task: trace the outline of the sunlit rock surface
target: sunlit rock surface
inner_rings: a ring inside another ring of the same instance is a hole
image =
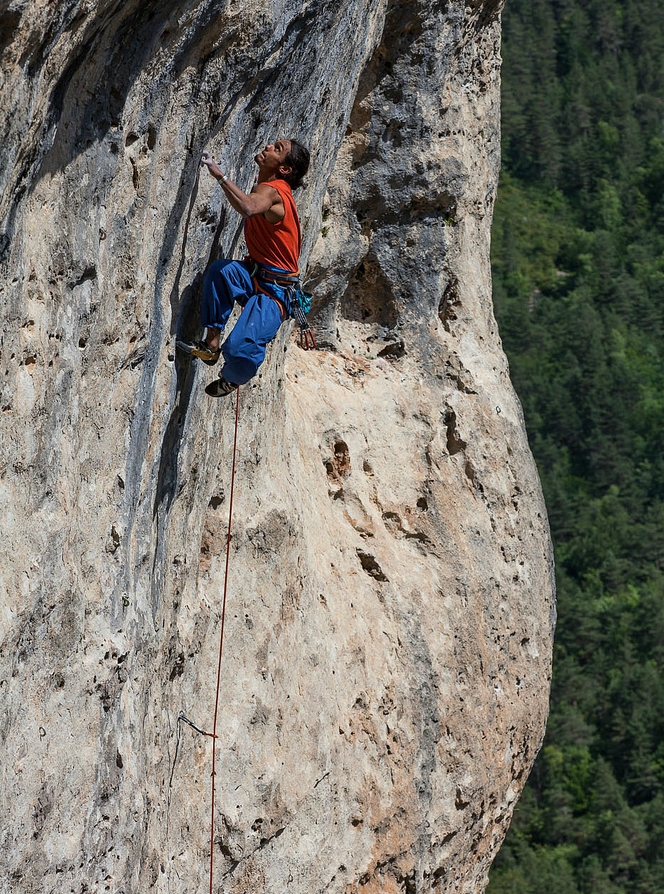
[[[257,380],[241,390],[238,458],[217,747],[215,891],[371,894],[480,891],[541,740],[547,709],[553,616],[551,549],[542,495],[492,313],[489,256],[491,215],[499,163],[499,10],[495,3],[372,2],[365,0],[299,3],[18,0],[0,11],[1,452],[0,775],[0,889],[4,892],[190,892],[208,890],[211,740],[177,721],[181,711],[207,731],[212,727],[224,573],[235,399],[213,402],[202,391],[215,372],[175,351],[175,337],[195,334],[202,273],[215,256],[242,256],[240,221],[197,162],[207,147],[242,187],[252,186],[254,152],[270,137],[296,135],[312,148],[313,167],[298,200],[306,233],[303,262],[316,295],[312,316],[322,350],[300,351],[291,323],[283,327]]]

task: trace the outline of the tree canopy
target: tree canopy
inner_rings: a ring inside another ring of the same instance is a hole
[[[522,402],[531,445],[539,469],[551,523],[557,567],[558,612],[550,720],[545,741],[491,875],[488,894],[653,894],[664,891],[664,302],[664,3],[660,0],[508,0],[503,19],[503,167],[493,229],[494,302],[512,378]]]

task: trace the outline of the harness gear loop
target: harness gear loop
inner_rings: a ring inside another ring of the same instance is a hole
[[[276,301],[280,308],[283,320],[288,312],[300,327],[299,345],[305,350],[311,350],[316,348],[316,342],[314,334],[306,318],[306,314],[311,306],[311,296],[303,291],[299,271],[295,273],[261,264],[247,255],[246,261],[251,264],[250,275],[257,291],[263,291]],[[260,281],[280,286],[287,292],[290,307],[285,307],[281,301],[265,290],[260,287]]]

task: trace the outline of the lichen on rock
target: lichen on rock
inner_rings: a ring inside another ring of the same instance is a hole
[[[300,351],[291,324],[283,327],[259,376],[240,393],[239,447],[217,750],[215,891],[479,892],[541,742],[547,710],[554,606],[551,547],[541,491],[492,311],[488,244],[499,163],[499,6],[494,2],[344,0],[340,3],[74,0],[32,4],[16,0],[0,16],[2,64],[0,170],[1,415],[3,539],[0,650],[2,891],[160,891],[183,894],[207,884],[210,825],[210,740],[177,721],[182,710],[205,729],[212,721],[225,559],[234,399],[213,403],[202,392],[210,370],[175,351],[175,338],[195,333],[202,275],[211,259],[241,253],[240,221],[198,163],[207,148],[243,188],[252,185],[255,150],[269,137],[295,135],[312,148],[313,167],[298,200],[306,235],[303,262],[316,295],[312,316],[321,350]]]

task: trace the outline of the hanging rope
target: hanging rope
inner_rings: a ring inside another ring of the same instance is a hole
[[[214,860],[215,802],[216,752],[217,728],[223,649],[229,568],[234,489],[236,466],[237,443],[239,416],[240,388],[236,389],[236,402],[229,504],[228,526],[227,531],[225,569],[224,578],[218,660],[213,727],[211,732],[203,729],[194,723],[181,711],[178,717],[178,723],[182,722],[187,724],[197,732],[212,739],[211,803],[210,844],[209,891],[213,894]]]
[[[215,808],[216,743],[217,739],[217,725],[222,663],[223,647],[229,566],[234,489],[240,397],[240,388],[236,392],[235,424],[234,433],[228,520],[225,569],[224,579],[220,636],[213,727],[211,735],[212,739],[211,805],[210,857],[209,888],[210,894],[213,894],[214,848]]]

